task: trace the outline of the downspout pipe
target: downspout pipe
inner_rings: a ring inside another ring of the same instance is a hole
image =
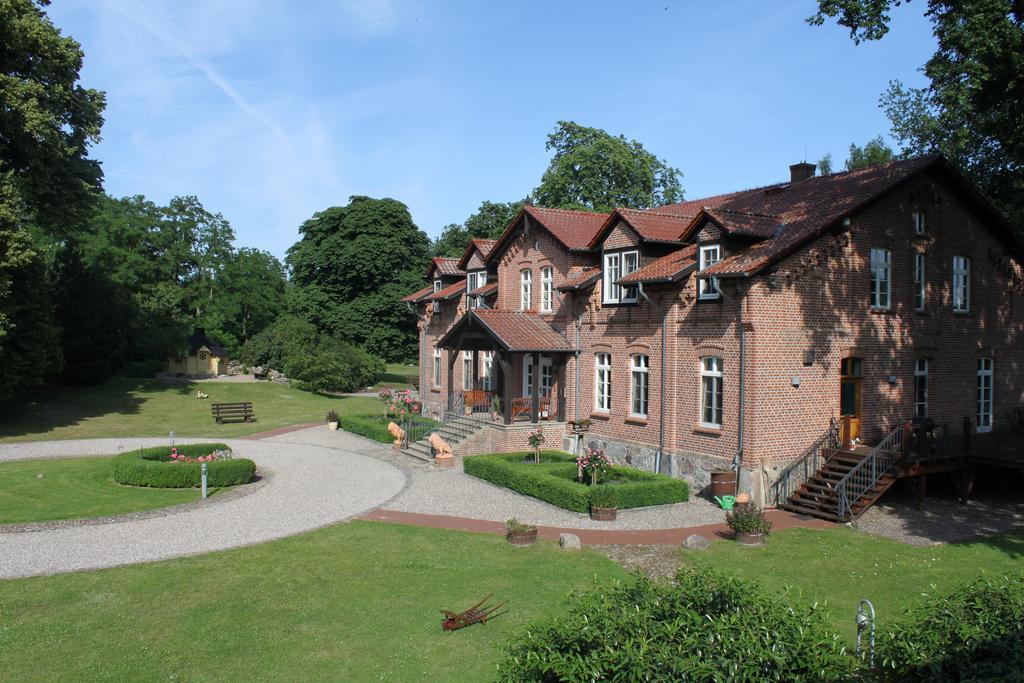
[[[660,390],[659,405],[659,445],[655,455],[655,472],[661,473],[661,463],[664,450],[665,399],[666,359],[666,347],[667,309],[662,313],[661,328]],[[654,309],[654,304],[643,288],[643,283],[638,283],[638,293]]]
[[[738,318],[739,326],[739,406],[737,448],[731,468],[737,472],[736,482],[738,491],[739,481],[739,468],[744,449],[745,394],[745,329],[743,317],[743,308],[746,302],[745,298],[739,302],[739,313]]]

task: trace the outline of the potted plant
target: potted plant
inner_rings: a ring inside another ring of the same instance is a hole
[[[573,433],[579,436],[589,431],[591,424],[591,419],[581,419],[574,421],[570,421],[569,424],[572,429]]]
[[[509,543],[513,545],[523,546],[535,543],[537,538],[537,527],[533,525],[524,524],[513,518],[506,520],[506,538]]]
[[[726,521],[729,527],[734,531],[736,540],[742,545],[755,546],[763,544],[765,538],[770,532],[772,524],[764,515],[763,511],[752,503],[736,505],[726,516]]]
[[[615,521],[619,502],[617,493],[612,486],[594,486],[590,492],[590,513],[591,519],[598,521]]]
[[[332,431],[337,431],[339,424],[339,417],[336,411],[332,410],[328,412],[326,417],[329,429]]]
[[[545,438],[542,427],[538,427],[535,431],[530,433],[528,437],[529,446],[534,450],[534,460],[535,464],[540,464],[541,460],[540,452],[540,448],[545,442]]]

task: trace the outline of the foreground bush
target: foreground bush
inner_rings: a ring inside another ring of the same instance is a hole
[[[115,458],[113,465],[113,478],[119,483],[126,485],[159,488],[191,488],[201,486],[201,463],[172,462],[169,446],[163,446],[127,452]],[[250,482],[255,472],[255,463],[250,459],[232,458],[208,462],[208,487],[226,487]],[[226,444],[187,444],[176,447],[179,454],[193,458],[209,455],[218,451],[230,451]]]
[[[619,508],[632,508],[688,501],[689,489],[685,482],[658,474],[642,471],[626,466],[615,466],[605,476],[606,483],[594,487],[576,482],[577,465],[575,457],[562,451],[542,451],[540,465],[532,463],[533,452],[473,456],[464,459],[464,471],[471,475],[572,511],[588,513],[591,495],[601,488],[609,487],[614,489]]]
[[[573,597],[568,614],[532,626],[511,641],[499,669],[503,681],[844,681],[856,673],[856,661],[847,653],[838,636],[826,627],[826,615],[814,608],[799,612],[784,606],[776,596],[763,595],[754,584],[710,571],[682,568],[675,585],[655,584],[639,577],[630,583],[599,587]]]
[[[887,679],[905,681],[1024,681],[1024,574],[994,580],[984,579],[962,586],[949,594],[930,599],[924,606],[909,613],[909,619],[897,625],[879,639],[878,652],[882,673]]]

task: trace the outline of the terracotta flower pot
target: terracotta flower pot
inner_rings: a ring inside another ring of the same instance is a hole
[[[511,532],[506,533],[507,542],[513,545],[522,546],[530,545],[536,542],[537,538],[537,529],[530,530]]]
[[[617,508],[609,508],[593,507],[590,508],[590,515],[592,520],[599,521],[615,521],[617,514]]]
[[[759,546],[764,544],[764,534],[757,532],[742,532],[736,531],[735,536],[736,540],[741,544],[747,546]]]

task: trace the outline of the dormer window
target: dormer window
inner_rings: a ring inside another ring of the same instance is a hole
[[[699,249],[699,270],[703,271],[721,260],[721,248],[719,244],[702,245]],[[698,279],[699,298],[704,299],[716,299],[720,297],[720,292],[717,277]]]
[[[487,271],[474,271],[467,274],[467,293],[472,292],[486,285],[487,281]],[[476,308],[481,306],[483,298],[482,296],[472,296],[468,298],[468,304],[470,308]]]
[[[925,235],[926,225],[925,213],[921,210],[918,209],[913,212],[913,221],[914,233],[917,235]]]
[[[636,285],[623,286],[616,284],[619,279],[637,270],[639,266],[639,251],[625,251],[621,252],[605,253],[603,263],[602,302],[606,304],[635,303],[637,299],[637,289]]]
[[[438,279],[433,280],[433,292],[436,293],[440,292],[442,288],[442,280]]]

